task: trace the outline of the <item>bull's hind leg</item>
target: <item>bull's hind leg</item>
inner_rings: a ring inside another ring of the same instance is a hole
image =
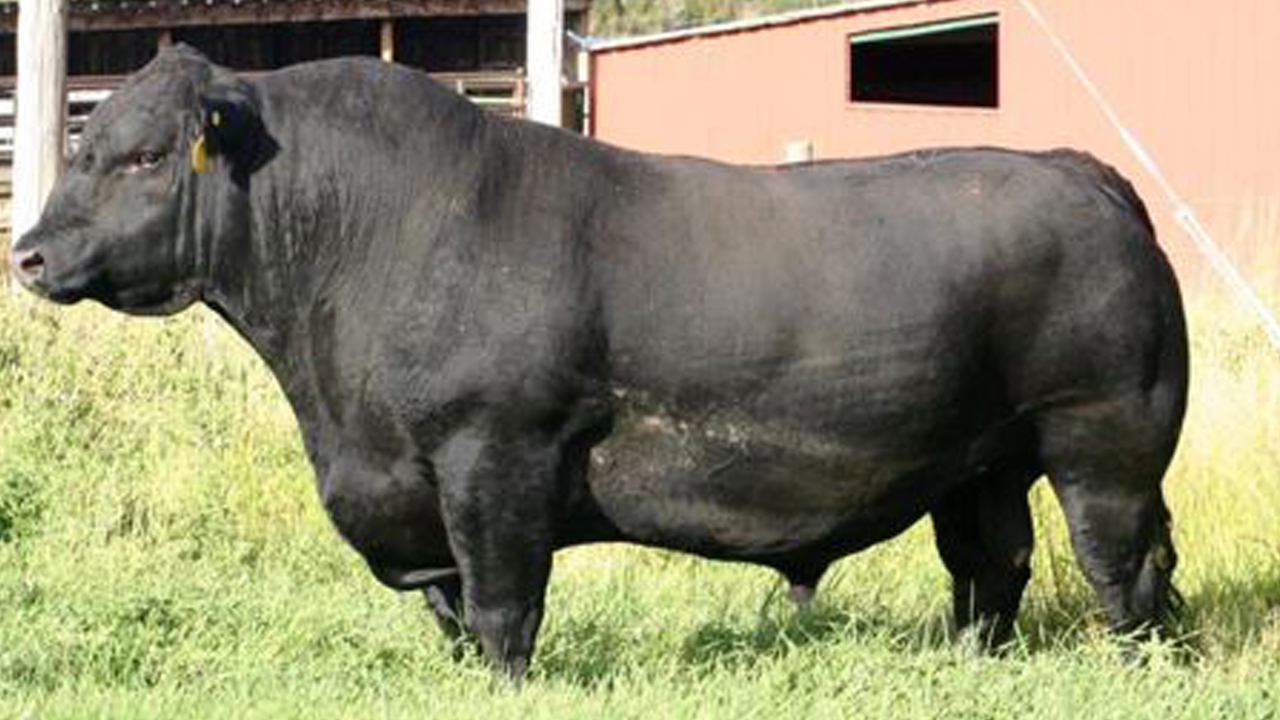
[[[1169,529],[1169,515],[1161,494],[1160,484],[1172,454],[1181,415],[1180,406],[1172,413],[1162,413],[1159,405],[1148,402],[1144,396],[1049,410],[1038,421],[1042,459],[1067,521],[1073,548],[1085,575],[1097,593],[1115,632],[1123,634],[1159,632],[1169,612],[1173,590],[1171,579],[1176,560]]]
[[[1010,637],[1023,592],[1030,578],[1030,561],[1033,545],[1033,529],[1026,493],[1034,473],[1017,467],[990,471],[955,489],[931,511],[938,551],[953,580],[953,620],[957,631],[975,636],[986,648],[993,649],[1005,643]]]

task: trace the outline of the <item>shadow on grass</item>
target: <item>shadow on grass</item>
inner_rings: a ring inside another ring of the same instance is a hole
[[[945,619],[935,613],[914,619],[885,610],[868,613],[866,607],[853,608],[852,601],[833,594],[829,600],[819,599],[801,610],[782,596],[780,585],[766,595],[755,618],[744,618],[739,614],[705,621],[665,650],[652,650],[654,638],[637,637],[634,627],[625,626],[621,620],[608,616],[562,619],[554,641],[544,645],[534,666],[536,676],[591,687],[606,685],[625,675],[631,666],[675,659],[678,671],[696,674],[727,669],[744,670],[784,657],[808,647],[825,646],[867,642],[886,643],[906,651],[945,647],[949,642]]]
[[[931,617],[914,620],[884,612],[866,613],[821,601],[803,609],[774,608],[760,614],[754,623],[742,623],[729,620],[713,620],[698,627],[683,642],[680,655],[683,662],[694,668],[748,668],[766,660],[773,660],[810,646],[835,645],[853,640],[886,640],[892,645],[906,644],[916,649],[935,648],[946,644],[945,626]]]
[[[1187,594],[1182,611],[1171,627],[1176,637],[1185,638],[1189,646],[1199,653],[1229,655],[1239,653],[1268,633],[1280,632],[1280,555],[1271,562],[1259,565],[1253,574],[1246,576],[1225,573],[1211,576],[1198,583],[1195,591]]]
[[[626,621],[610,615],[563,619],[558,638],[535,663],[536,675],[580,686],[599,687],[626,675],[631,666],[674,658],[677,672],[742,671],[812,648],[837,653],[863,646],[885,648],[905,655],[941,651],[958,645],[964,654],[981,654],[958,639],[949,622],[949,600],[940,599],[915,617],[889,604],[881,606],[836,587],[804,609],[797,609],[775,589],[766,597],[754,618],[727,615],[700,623],[665,652],[632,652],[632,648],[650,644],[651,638],[638,637]],[[1240,652],[1275,620],[1280,604],[1280,570],[1280,566],[1263,577],[1221,579],[1187,597],[1184,610],[1169,626],[1171,641],[1149,645],[1111,636],[1093,591],[1082,585],[1063,587],[1060,593],[1029,598],[1020,611],[1016,639],[998,655],[1012,663],[1035,655],[1073,653],[1102,641],[1115,641],[1118,660],[1142,663],[1146,657],[1172,657],[1192,665],[1206,656],[1205,645],[1212,645],[1215,654]],[[1224,607],[1230,608],[1230,619],[1220,616]]]
[[[1192,584],[1180,583],[1181,594],[1174,598],[1173,606],[1161,643],[1180,660],[1191,665],[1209,656],[1234,655],[1245,651],[1267,633],[1275,633],[1280,626],[1280,558],[1275,562],[1259,565],[1255,574],[1243,576],[1225,570]],[[1116,637],[1108,632],[1104,614],[1094,593],[1081,583],[1052,596],[1024,602],[1018,622],[1018,638],[1015,650],[1020,654],[1072,651],[1101,637]],[[1135,638],[1117,638],[1121,647],[1131,643]]]

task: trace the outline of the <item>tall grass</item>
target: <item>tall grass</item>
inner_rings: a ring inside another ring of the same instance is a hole
[[[927,523],[836,566],[812,611],[794,613],[777,578],[762,570],[621,546],[600,546],[564,552],[558,558],[533,679],[520,693],[495,685],[477,660],[452,663],[418,597],[383,590],[328,525],[319,508],[291,415],[261,363],[213,317],[197,311],[166,321],[139,321],[91,307],[56,309],[0,297],[0,718],[575,717],[1103,717],[1278,717],[1280,710],[1280,390],[1280,362],[1259,331],[1227,304],[1208,300],[1193,308],[1193,397],[1182,444],[1166,484],[1181,558],[1176,580],[1187,599],[1186,649],[1154,645],[1141,663],[1124,662],[1101,630],[1097,608],[1069,553],[1059,510],[1044,487],[1034,491],[1038,534],[1035,574],[1019,624],[1020,640],[1005,658],[973,658],[947,638],[947,578],[935,556]]]

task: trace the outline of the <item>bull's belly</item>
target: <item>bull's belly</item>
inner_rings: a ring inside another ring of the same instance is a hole
[[[820,547],[837,554],[850,553],[896,534],[927,512],[935,499],[972,472],[954,453],[898,452],[888,448],[841,443],[830,435],[791,427],[717,421],[683,422],[656,415],[621,424],[614,434],[593,449],[587,483],[597,507],[626,540],[724,558],[757,559],[781,556]]]

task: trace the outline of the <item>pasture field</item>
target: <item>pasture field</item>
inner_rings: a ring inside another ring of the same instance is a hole
[[[1002,658],[976,657],[947,638],[948,586],[927,523],[833,568],[810,611],[794,612],[778,579],[768,571],[623,546],[596,546],[558,554],[534,675],[519,692],[492,681],[480,661],[453,663],[419,597],[383,589],[328,525],[319,507],[290,413],[263,366],[231,332],[203,311],[163,321],[128,319],[91,306],[61,309],[25,302],[0,289],[0,719],[105,718],[592,718],[1280,718],[1280,360],[1257,330],[1225,303],[1206,301],[1192,308],[1194,381],[1191,411],[1167,487],[1181,562],[1176,578],[1186,600],[1178,644],[1148,644],[1129,662],[1102,631],[1095,604],[1068,551],[1061,515],[1043,482],[1035,490],[1038,545],[1016,645]]]

